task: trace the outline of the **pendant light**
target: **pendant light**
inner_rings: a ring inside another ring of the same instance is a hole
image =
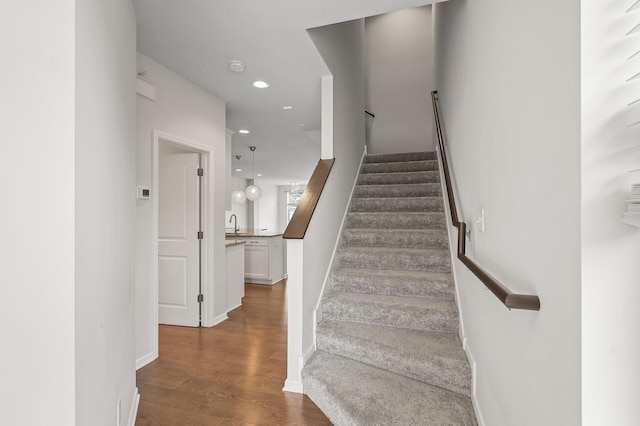
[[[238,165],[236,170],[237,174],[237,188],[232,194],[232,201],[237,204],[244,204],[246,200],[246,196],[244,192],[245,191],[240,190],[239,176],[240,168],[240,161],[242,157],[241,155],[236,155],[236,158],[238,162]]]
[[[255,154],[256,146],[249,146],[250,150],[252,151],[253,159],[252,173],[253,177],[253,184],[249,186],[245,189],[246,198],[250,200],[250,201],[254,201],[261,197],[261,190],[255,183]]]

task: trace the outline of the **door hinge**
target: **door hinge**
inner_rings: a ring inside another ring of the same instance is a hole
[[[202,176],[204,175],[204,171],[203,168],[198,168],[197,171],[197,176]]]
[[[198,303],[199,303],[203,302],[204,298],[205,297],[201,294],[200,293],[197,297],[197,299]]]
[[[203,231],[198,231],[197,236],[198,239],[203,239]]]

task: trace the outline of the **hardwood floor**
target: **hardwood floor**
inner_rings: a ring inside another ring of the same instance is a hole
[[[160,326],[159,359],[137,371],[137,384],[141,397],[136,426],[235,425],[331,425],[329,421],[307,396],[282,391],[286,375],[287,320],[285,294],[285,281],[271,286],[246,284],[243,306],[229,313],[229,319],[213,328],[196,328]]]

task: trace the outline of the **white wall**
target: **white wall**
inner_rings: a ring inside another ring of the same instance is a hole
[[[626,127],[639,120],[640,105],[626,106],[640,97],[640,81],[626,82],[628,78],[640,72],[640,60],[626,60],[640,48],[637,34],[625,37],[625,33],[640,23],[640,10],[624,14],[633,2],[622,0],[582,0],[582,10],[582,261],[582,358],[583,426],[593,426],[605,424],[628,426],[640,424],[640,388],[637,383],[640,376],[640,311],[635,304],[640,298],[638,282],[640,274],[640,230],[619,222],[632,183],[640,183],[640,173],[629,174],[627,170],[640,169],[640,126]]]
[[[128,417],[137,396],[135,385],[133,271],[135,201],[135,55],[136,33],[135,14],[130,0],[118,0],[107,4],[99,0],[89,0],[76,3],[76,103],[75,188],[76,198],[75,221],[76,267],[75,271],[76,347],[76,424],[116,425],[117,404],[121,404],[120,420],[124,425],[131,421]]]
[[[237,219],[237,224],[240,229],[245,229],[248,227],[247,218],[247,209],[249,204],[246,200],[244,204],[238,204],[231,202],[230,204],[231,210],[225,212],[225,226],[229,232],[234,226],[234,224],[229,222],[231,214],[235,214]],[[231,196],[230,194],[238,188],[242,190],[247,187],[247,180],[242,178],[238,178],[233,175],[232,181],[231,192],[229,192],[229,199]]]
[[[137,55],[138,71],[147,70],[146,81],[157,89],[157,102],[138,96],[137,104],[136,185],[152,186],[152,131],[156,130],[194,143],[211,150],[210,159],[210,173],[206,178],[210,188],[209,199],[208,219],[212,232],[206,244],[213,260],[212,267],[207,270],[208,281],[205,285],[206,297],[213,296],[213,309],[202,315],[205,324],[226,316],[225,261],[224,240],[225,198],[226,164],[225,103],[192,83],[142,54]],[[157,354],[157,325],[153,321],[155,306],[152,295],[157,283],[152,282],[154,261],[153,220],[152,202],[138,200],[136,212],[135,296],[136,306],[136,355],[138,365],[151,361]],[[150,188],[152,196],[154,196],[154,188]]]
[[[0,68],[0,122],[4,139],[0,146],[0,194],[2,201],[0,212],[0,253],[3,260],[0,269],[0,290],[3,302],[0,312],[2,349],[0,354],[0,411],[3,425],[46,425],[63,426],[75,424],[75,332],[74,281],[75,265],[74,234],[75,189],[74,180],[75,101],[74,94],[75,68],[75,0],[41,1],[3,3],[0,19],[0,48],[3,64]]]
[[[303,240],[288,240],[287,247],[288,258],[287,265],[289,275],[288,288],[289,314],[288,369],[287,388],[300,390],[299,373],[305,359],[314,350],[315,309],[321,294],[340,231],[342,222],[364,149],[364,93],[363,72],[364,20],[357,20],[309,30],[309,34],[333,75],[333,89],[326,98],[323,86],[323,103],[330,101],[334,108],[323,108],[323,122],[333,120],[333,132],[329,134],[323,130],[322,141],[323,156],[330,151],[336,160]],[[332,116],[325,117],[325,112],[333,109]],[[323,79],[323,85],[330,79]]]
[[[256,181],[256,185],[260,187],[262,191],[262,196],[254,202],[254,228],[259,229],[265,229],[269,231],[278,231],[279,226],[278,221],[278,186],[274,184],[258,181]]]
[[[386,153],[430,151],[434,150],[430,99],[427,93],[434,88],[434,72],[432,38],[432,6],[416,7],[367,18],[365,22],[365,47],[366,108],[375,114],[370,130],[367,145],[369,153]]]
[[[455,270],[467,348],[476,362],[477,386],[474,398],[485,425],[577,425],[581,424],[580,291],[580,1],[515,2],[510,0],[448,1],[434,6],[437,79],[444,121],[463,220],[472,225],[481,209],[485,209],[486,233],[473,232],[468,254],[515,292],[539,295],[542,307],[539,312],[509,311],[464,267],[456,260]]]

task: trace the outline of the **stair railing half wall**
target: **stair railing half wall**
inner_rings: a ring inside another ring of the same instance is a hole
[[[538,296],[534,295],[527,295],[514,293],[485,271],[473,261],[466,256],[466,224],[459,220],[451,179],[450,171],[445,148],[444,139],[438,104],[438,98],[437,91],[432,91],[431,93],[437,137],[440,154],[440,159],[444,177],[449,207],[453,226],[458,229],[457,248],[457,257],[507,308],[512,309],[532,310],[536,311],[540,311],[540,301]]]

